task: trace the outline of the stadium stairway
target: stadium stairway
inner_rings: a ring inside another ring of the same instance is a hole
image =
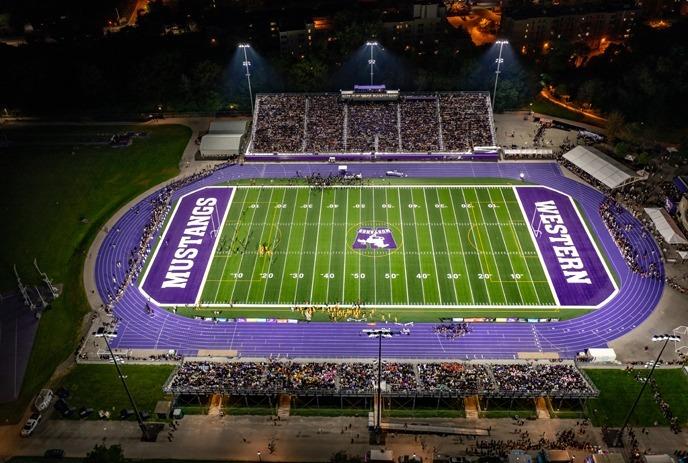
[[[550,419],[549,407],[545,398],[543,397],[539,397],[535,399],[536,415],[538,419]]]
[[[277,412],[277,416],[281,419],[285,419],[290,416],[291,398],[290,394],[279,394],[279,400]]]
[[[477,396],[470,396],[464,398],[464,403],[465,415],[467,419],[472,420],[476,420],[479,418],[479,414],[480,410],[479,401]]]
[[[210,405],[208,409],[208,416],[220,416],[222,413],[222,406],[223,398],[221,394],[213,394],[210,401]]]

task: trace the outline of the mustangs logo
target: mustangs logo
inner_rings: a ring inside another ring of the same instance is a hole
[[[376,227],[374,228],[358,228],[356,238],[353,244],[353,249],[394,249],[397,247],[390,228]]]

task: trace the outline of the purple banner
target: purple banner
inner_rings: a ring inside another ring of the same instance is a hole
[[[144,292],[159,304],[194,304],[201,289],[212,258],[215,244],[225,219],[234,189],[230,187],[205,187],[183,196],[178,201],[145,275],[141,287]]]
[[[516,191],[525,213],[525,217],[530,226],[559,302],[563,306],[598,306],[614,293],[616,288],[606,268],[571,199],[566,195],[544,187],[515,187]]]

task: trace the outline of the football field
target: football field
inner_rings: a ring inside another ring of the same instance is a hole
[[[559,305],[523,209],[513,186],[505,185],[485,186],[449,185],[370,185],[319,189],[302,186],[236,186],[220,232],[217,236],[211,263],[201,286],[198,304],[206,306],[267,307],[360,303],[391,308],[454,307],[550,307]]]

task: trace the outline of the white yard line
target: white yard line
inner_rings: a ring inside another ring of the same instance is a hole
[[[280,282],[278,294],[277,302],[281,302],[283,283],[286,277],[286,274],[287,254],[285,254],[284,261],[282,267],[282,272],[280,278]],[[296,211],[298,207],[298,199],[299,193],[297,192],[294,199],[294,203],[292,209],[292,217],[291,222],[293,223],[294,216]],[[291,242],[292,234],[293,227],[289,226],[289,236],[286,245],[286,252],[289,253],[289,247]]]
[[[404,276],[406,287],[406,294],[407,304],[411,303],[410,302],[410,297],[408,279],[409,277],[407,268],[406,253],[405,249],[402,249],[403,260],[404,264]],[[401,229],[402,246],[405,246],[405,240],[404,233],[402,205],[401,200],[400,193],[400,189],[397,188],[397,195],[399,203],[400,231]]]
[[[301,271],[301,267],[303,252],[303,245],[305,241],[306,237],[306,232],[304,230],[299,257],[299,262],[297,270],[296,269],[297,278],[294,294],[294,303],[297,304],[298,289],[301,278],[298,278],[298,274],[302,273]],[[312,209],[308,208],[306,213],[306,217],[309,216]],[[311,204],[311,193],[309,193],[308,198],[308,203],[306,204]],[[320,203],[320,209],[322,204],[322,200]]]
[[[475,247],[478,254],[478,258],[480,266],[481,273],[487,273],[483,265],[483,261],[484,251],[479,250],[477,241],[478,237],[477,233],[474,232]],[[472,215],[470,209],[466,207],[466,213],[469,219],[472,223],[471,230],[470,228],[469,233],[478,225],[473,221],[474,215]],[[493,304],[489,288],[485,279],[482,279],[483,284],[490,304]],[[463,190],[460,190],[462,196],[463,204],[468,204]],[[476,299],[473,299],[474,304]]]
[[[391,274],[388,280],[389,280],[389,296],[390,294],[389,300],[392,301],[394,300],[393,293],[393,288]],[[392,264],[391,257],[392,251],[388,251],[388,257],[389,273],[392,274]],[[385,209],[386,215],[386,226],[390,228],[389,220],[389,216],[388,209],[389,208]],[[389,203],[387,191],[389,190],[385,189],[385,203]],[[400,204],[396,207],[400,208],[401,206]]]
[[[452,285],[455,298],[455,303],[459,301],[458,297],[458,293],[456,287],[456,280],[453,279],[454,272],[453,267],[452,260],[449,254],[447,254],[447,259],[449,263],[450,271],[452,274],[452,278],[450,281]],[[449,253],[449,242],[447,238],[446,227],[442,227],[445,241],[445,247]],[[436,194],[438,202],[441,202],[439,195],[439,189],[435,189]],[[444,221],[443,210],[441,207],[439,211],[443,221]]]
[[[331,230],[329,250],[328,268],[327,271],[329,273],[335,273],[331,272],[332,262],[332,255],[334,251],[332,249],[334,242],[334,225],[331,225]],[[329,300],[329,296],[330,284],[331,279],[329,277],[327,280],[327,289],[325,295],[326,302],[330,301]],[[336,213],[336,209],[334,207],[333,210],[332,219],[331,223],[334,223],[334,218]],[[337,204],[337,195],[335,191],[335,193],[333,201]],[[317,248],[318,243],[316,243],[316,252]]]
[[[553,284],[547,267],[536,239],[533,233],[532,227],[528,224],[528,230],[537,253],[544,273],[547,279],[553,297],[558,307],[560,304],[559,299]],[[512,186],[513,191],[520,208],[522,215],[527,222],[527,217],[525,209],[519,197],[517,188],[514,186]]]
[[[495,270],[501,282],[502,277],[497,260],[494,256],[493,251],[494,253],[494,248],[492,244],[492,240],[489,232],[486,228],[489,246],[490,247],[489,252],[491,258],[495,266]],[[506,293],[503,286],[500,281],[500,287],[504,297],[504,301],[507,302],[507,298]],[[477,209],[479,209],[481,217],[483,222],[485,222],[485,218],[481,208],[478,203]],[[479,204],[480,199],[478,196],[476,191],[476,200]],[[481,242],[482,245],[482,239]]]
[[[349,230],[348,221],[349,195],[350,190],[346,190],[346,201],[345,220],[345,224],[344,239],[345,241],[344,252],[343,268],[342,273],[342,283],[341,302],[343,305],[345,301],[345,297],[346,281],[347,281],[346,274],[346,266],[348,251],[349,251],[348,244],[346,236]],[[329,298],[329,292],[328,295]]]
[[[428,225],[428,230],[430,237],[432,253],[435,271],[435,277],[437,285],[438,290],[438,294],[441,304],[443,300],[442,295],[441,288],[439,280],[439,269],[435,255],[434,240],[432,232],[432,228]],[[426,211],[426,215],[428,219],[428,223],[430,223],[429,209],[428,204],[426,189],[422,189],[423,193],[424,199],[426,205],[425,209]]]
[[[525,303],[522,292],[520,287],[519,280],[514,279],[519,295],[521,302]],[[498,226],[499,231],[502,238],[502,242],[504,242],[506,248],[506,241],[505,236],[502,230],[503,226]],[[512,264],[511,259],[504,259],[508,260],[512,275],[516,273]],[[490,202],[496,206],[493,199],[489,189],[487,189],[489,199],[490,197]],[[504,293],[506,293],[504,286],[504,282],[500,276],[500,284]],[[496,212],[493,208],[492,211],[496,221],[499,222],[499,218]],[[516,240],[518,244],[518,239],[516,239]],[[506,206],[506,203],[503,204]]]
[[[279,214],[276,223],[272,223],[276,230],[274,235],[273,242],[269,244],[272,245],[277,237],[277,233],[280,233],[279,229],[280,223],[284,208],[280,208]],[[270,282],[270,278],[267,278],[267,274],[266,277],[261,301],[265,302],[267,288]],[[271,255],[268,267],[265,273],[269,274],[272,267],[273,260],[272,259],[275,254],[274,249],[270,249]],[[281,204],[285,204],[286,194],[287,190],[284,190],[282,199],[281,200]],[[294,207],[291,208],[294,209]]]
[[[222,270],[220,277],[222,279],[224,278],[224,274],[226,270],[227,265],[231,257],[231,253],[227,256],[223,265]],[[217,302],[219,294],[222,284],[218,284],[213,300]],[[240,215],[246,203],[246,200],[248,196],[248,191],[242,200],[240,207]],[[230,252],[231,250],[231,243],[230,241]],[[239,226],[237,223],[237,228]]]
[[[510,227],[515,238],[517,243],[518,248],[523,258],[523,261],[527,270],[529,279],[530,280],[537,299],[538,304],[541,305],[542,303],[538,293],[536,285],[533,281],[533,277],[531,271],[530,266],[525,256],[516,228],[513,223],[513,218],[510,212],[510,208],[506,207],[506,210],[509,217],[510,223]],[[500,194],[503,202],[506,206],[507,202],[507,201],[504,195],[503,190],[505,189],[500,189]]]
[[[472,302],[475,303],[475,298],[473,292],[473,286],[471,282],[469,272],[468,265],[466,259],[462,259],[464,264],[465,274],[465,278],[467,279]],[[452,205],[452,209],[454,217],[458,224],[458,217],[453,196],[450,191],[449,195]],[[462,240],[460,233],[457,228],[458,242],[461,250],[461,254],[465,252],[463,247]],[[486,287],[487,294],[489,300],[489,292]],[[456,302],[458,303],[458,298]]]
[[[420,251],[419,241],[418,234],[418,227],[413,226],[416,238],[416,243],[418,250],[418,255],[419,267],[420,273],[424,273],[423,270],[422,261]],[[426,302],[424,286],[425,279],[419,278],[421,285],[422,290],[423,302],[424,303]],[[414,221],[414,225],[416,222],[416,208],[412,208],[412,210]],[[411,191],[411,201],[415,203],[413,196],[413,191]],[[427,204],[424,206],[427,207]]]
[[[319,239],[319,232],[322,227],[318,225],[316,233],[315,246],[316,254],[312,266],[312,278],[309,296],[308,301],[310,303],[312,302],[314,286],[315,278],[317,267],[317,250]],[[321,224],[321,219],[323,204],[323,192],[321,192],[320,200],[320,204],[318,218],[318,223]]]
[[[236,289],[239,280],[235,278],[235,282],[232,288],[232,291],[229,299],[231,304],[233,302],[234,296]],[[243,252],[242,250],[238,268],[235,273],[240,273],[244,255],[245,247]],[[251,220],[249,223],[252,223],[255,217],[255,214],[258,208],[257,207],[253,209]],[[260,197],[262,190],[258,196],[256,204],[259,204]],[[246,244],[248,245],[249,238],[250,232],[247,235]],[[224,273],[225,269],[223,268],[222,278],[224,278]],[[220,286],[222,285],[218,285],[218,293]],[[217,301],[217,293],[215,298]],[[225,268],[227,263],[225,262]]]
[[[262,256],[256,256],[251,273],[249,276],[249,285],[248,289],[246,293],[246,300],[250,299],[250,293],[254,279],[255,272],[258,262]],[[266,220],[270,213],[270,206],[272,203],[272,198],[274,193],[274,189],[270,193],[270,197],[267,204],[268,204],[267,209],[266,216]],[[259,246],[261,245],[262,239],[265,232],[266,222],[262,226],[258,242]]]

